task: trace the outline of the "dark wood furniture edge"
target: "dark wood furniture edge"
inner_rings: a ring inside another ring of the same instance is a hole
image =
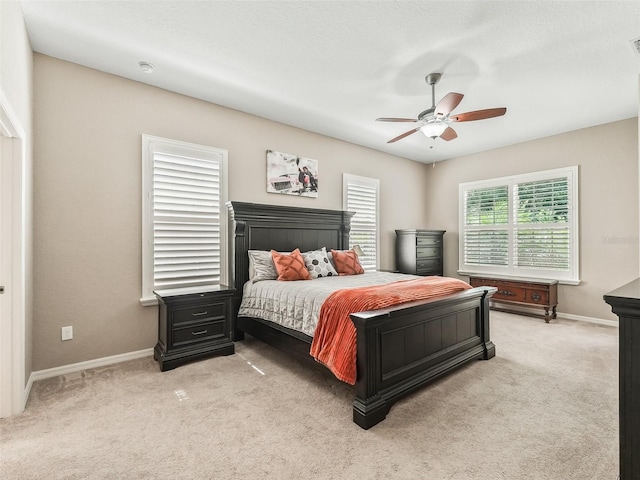
[[[620,480],[640,480],[640,350],[638,346],[640,342],[640,278],[604,295],[604,301],[610,305],[613,313],[619,316],[619,406]]]
[[[154,360],[158,361],[160,365],[160,370],[163,372],[174,369],[179,366],[192,361],[205,359],[215,355],[219,355],[223,356],[235,354],[235,346],[233,342],[225,342],[227,343],[193,348],[187,348],[180,350],[176,350],[169,353],[160,351],[158,344],[154,348]]]
[[[495,345],[490,339],[489,316],[489,299],[496,289],[474,288],[461,293],[370,312],[361,312],[351,315],[357,331],[357,368],[356,397],[353,403],[353,420],[361,427],[367,429],[383,420],[395,402],[463,365],[475,359],[489,360],[496,355]],[[379,370],[382,359],[380,349],[382,335],[398,328],[398,319],[405,316],[414,326],[434,322],[467,308],[475,310],[476,320],[481,330],[479,342],[471,340],[467,345],[456,344],[455,351],[442,353],[433,358],[432,366],[387,385]]]

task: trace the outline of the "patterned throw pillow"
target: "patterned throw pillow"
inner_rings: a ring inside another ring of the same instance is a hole
[[[331,250],[334,264],[339,275],[350,275],[363,274],[364,271],[359,261],[356,253],[352,250],[343,251]]]
[[[248,250],[249,262],[249,278],[253,283],[264,280],[275,280],[279,277],[270,251],[252,250]]]
[[[322,249],[302,253],[303,259],[312,279],[323,277],[338,276],[337,272],[329,260],[327,253],[326,248],[322,246]]]
[[[305,265],[305,263],[299,249],[296,248],[291,254],[281,254],[271,249],[271,253],[278,275],[277,280],[284,281],[303,280],[307,280],[311,279],[310,274]]]

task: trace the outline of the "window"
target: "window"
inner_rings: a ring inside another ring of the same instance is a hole
[[[214,148],[151,136],[142,135],[143,210],[142,237],[143,274],[141,302],[146,305],[157,303],[152,290],[222,283],[227,283],[226,252],[226,217],[225,203],[227,199],[227,151]]]
[[[579,284],[578,253],[578,167],[569,167],[560,169],[470,183],[460,184],[460,273],[482,273],[556,279],[564,283]]]
[[[373,271],[377,269],[378,263],[378,250],[379,228],[378,224],[379,210],[379,180],[370,178],[343,174],[343,209],[356,213],[351,219],[350,246],[359,245],[364,254],[359,259],[365,271]]]

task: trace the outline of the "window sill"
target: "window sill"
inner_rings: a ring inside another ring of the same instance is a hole
[[[158,305],[158,301],[156,297],[155,296],[153,297],[144,297],[139,299],[140,302],[142,306],[154,306]]]
[[[581,281],[579,279],[575,280],[571,279],[557,279],[549,277],[537,277],[529,276],[525,277],[513,275],[499,273],[489,272],[480,272],[462,271],[458,270],[457,273],[462,276],[474,276],[479,277],[484,275],[489,277],[496,276],[501,278],[508,279],[520,280],[524,278],[534,280],[537,278],[542,279],[550,279],[557,280],[559,284],[564,285],[570,285],[575,286],[580,285]]]

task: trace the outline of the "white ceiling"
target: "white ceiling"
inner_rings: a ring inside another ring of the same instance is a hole
[[[637,116],[640,58],[630,40],[640,37],[640,1],[454,1],[450,0],[390,1],[269,1],[49,1],[25,0],[21,2],[34,51],[325,135],[426,163]],[[508,107],[505,117],[453,124],[459,138],[448,142],[438,138],[434,143],[419,132],[390,145],[386,141],[414,127],[413,123],[376,123],[376,117],[415,117],[431,105],[431,89],[424,80],[431,71],[444,73],[436,89],[436,102],[450,91],[466,95],[454,113],[497,107]],[[144,60],[156,66],[152,74],[144,74],[137,64]]]

